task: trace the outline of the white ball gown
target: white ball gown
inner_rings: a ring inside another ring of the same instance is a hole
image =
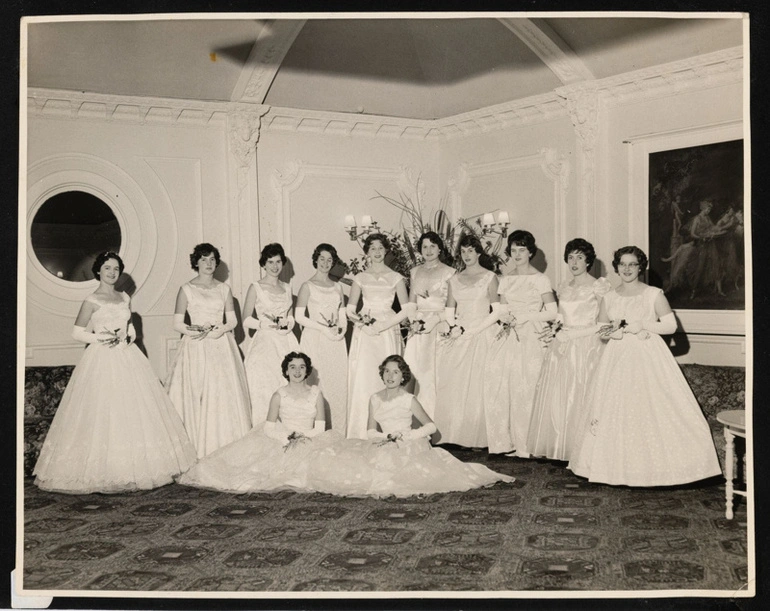
[[[119,492],[140,489],[151,489],[171,482],[173,477],[186,470],[195,462],[196,455],[180,420],[148,361],[135,345],[121,344],[112,348],[101,344],[89,344],[72,374],[45,440],[35,467],[36,483],[42,489],[58,492],[85,494],[95,492]],[[99,307],[92,314],[91,323],[95,331],[126,329],[130,318],[129,299],[124,293],[122,304],[104,303],[94,296],[87,298]]]
[[[299,349],[311,358],[313,370],[307,380],[309,384],[319,386],[328,405],[326,416],[327,427],[336,430],[345,436],[347,421],[347,350],[344,337],[336,341],[329,338],[319,330],[305,327],[302,332]],[[343,289],[338,282],[332,287],[324,287],[308,281],[309,295],[307,306],[307,314],[310,319],[324,326],[334,325],[336,330],[339,315],[339,309],[343,304]]]
[[[547,350],[536,388],[526,447],[535,456],[565,461],[569,460],[575,441],[577,426],[582,418],[589,381],[603,349],[604,345],[596,333],[565,341],[553,340]],[[602,277],[587,286],[571,286],[567,280],[558,288],[559,312],[562,316],[564,330],[577,332],[596,325],[601,300],[611,289],[610,283]]]
[[[639,335],[627,333],[619,340],[608,340],[593,376],[578,440],[567,468],[593,482],[634,486],[657,486],[681,484],[720,475],[721,471],[708,424],[674,357],[660,336],[652,333],[645,339]],[[625,319],[629,323],[637,321],[656,321],[654,302],[662,290],[647,286],[641,294],[634,296],[623,296],[612,290],[604,297],[607,314],[611,320]]]
[[[413,275],[410,288],[417,296],[416,304],[417,308],[416,319],[422,320],[429,325],[435,325],[430,333],[415,333],[407,341],[403,357],[411,369],[413,379],[415,380],[414,391],[426,413],[433,419],[436,405],[436,363],[437,341],[441,324],[435,324],[443,313],[448,293],[448,282],[455,272],[454,268],[444,267],[440,279],[430,279]]]
[[[251,429],[250,410],[246,378],[240,353],[232,334],[228,332],[216,339],[208,337],[198,340],[183,335],[175,360],[165,384],[168,394],[183,422],[199,458],[243,436]],[[193,325],[212,325],[221,324],[229,288],[224,282],[208,288],[186,283],[182,288],[188,300],[187,310]]]
[[[348,439],[320,450],[315,456],[309,474],[310,485],[318,491],[340,495],[385,497],[390,496],[403,497],[415,495],[467,490],[487,486],[499,481],[512,482],[513,477],[497,473],[480,464],[462,462],[443,449],[432,447],[427,438],[392,442],[381,440],[358,440]],[[412,394],[405,392],[389,400],[383,400],[377,395],[372,396],[373,414],[384,434],[405,433],[412,428]]]
[[[298,491],[314,491],[308,482],[308,472],[319,450],[333,443],[343,441],[342,436],[335,431],[326,431],[310,439],[284,447],[281,441],[265,435],[264,420],[245,436],[233,443],[222,448],[201,460],[177,480],[180,484],[237,493],[290,489]],[[308,432],[313,429],[316,413],[316,403],[319,391],[318,387],[313,385],[307,399],[295,399],[286,392],[286,385],[276,391],[281,395],[279,419],[287,431]]]
[[[371,395],[385,387],[379,376],[379,366],[388,355],[403,354],[403,345],[398,324],[376,335],[368,335],[360,325],[355,325],[352,337],[348,361],[348,385],[347,438],[366,439],[368,418],[368,402]],[[403,277],[395,271],[390,271],[378,276],[364,270],[354,277],[352,281],[360,287],[363,303],[359,314],[367,314],[377,321],[385,320],[396,315],[392,308],[396,293],[396,287]]]
[[[254,426],[264,421],[267,416],[270,399],[274,391],[285,382],[281,369],[282,360],[288,353],[299,350],[299,344],[293,332],[281,333],[270,320],[282,317],[287,318],[292,308],[292,295],[290,286],[286,283],[277,281],[282,293],[275,294],[266,290],[257,282],[252,285],[256,292],[255,310],[261,325],[260,329],[256,330],[245,351],[244,364],[251,404],[251,420]]]
[[[455,444],[467,447],[489,447],[490,452],[509,451],[508,428],[500,423],[507,423],[508,405],[489,392],[494,378],[488,367],[488,353],[498,330],[494,324],[472,337],[462,336],[453,340],[439,339],[437,351],[437,400],[434,419],[438,432],[438,442]],[[456,302],[456,316],[458,325],[466,329],[479,322],[489,314],[491,305],[488,295],[489,284],[495,276],[493,272],[485,270],[468,286],[461,279],[462,275],[454,275],[448,281],[451,286],[452,295]]]
[[[501,446],[499,451],[516,451],[519,456],[525,457],[531,452],[526,445],[536,386],[547,347],[538,338],[546,323],[535,321],[527,321],[514,327],[508,335],[498,338],[490,351],[490,369],[498,383],[494,392],[498,402],[506,404],[509,410],[507,419],[497,421],[501,427],[508,423],[512,449]],[[550,280],[543,274],[538,272],[530,275],[508,275],[501,278],[498,293],[504,297],[514,316],[532,312],[540,312],[543,307],[542,294],[552,292]],[[497,451],[490,448],[490,452]]]

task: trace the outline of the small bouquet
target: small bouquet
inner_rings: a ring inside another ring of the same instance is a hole
[[[610,338],[619,339],[623,336],[614,336],[618,331],[622,331],[623,328],[627,326],[626,320],[622,318],[617,325],[613,323],[602,325],[597,332],[601,339],[605,340],[609,340]]]
[[[110,338],[102,341],[101,343],[111,348],[116,346],[124,342],[128,343],[129,339],[127,334],[122,338],[119,337],[119,333],[121,332],[121,328],[111,330],[104,328],[102,332],[110,336]]]
[[[300,444],[306,441],[310,441],[310,438],[298,431],[292,431],[288,436],[288,443],[284,447],[284,452],[288,451],[291,448],[295,447]]]
[[[319,313],[323,323],[326,327],[331,328],[337,327],[337,318],[333,313],[329,319],[322,313]]]
[[[451,345],[464,334],[465,330],[460,324],[456,324],[454,325],[450,325],[447,331],[441,332],[439,333],[440,339],[444,344]]]
[[[361,312],[356,315],[357,320],[355,322],[356,325],[362,327],[366,327],[374,325],[377,319],[373,317],[368,313]]]
[[[273,324],[269,325],[269,326],[278,330],[287,330],[289,327],[289,323],[288,318],[284,315],[280,315],[276,316],[268,314],[264,314],[265,318],[266,318]]]
[[[405,321],[407,330],[407,340],[417,334],[421,334],[425,333],[426,329],[425,321],[418,319],[411,321]]]
[[[198,334],[191,337],[194,339],[202,339],[210,332],[214,329],[214,325],[209,323],[205,325],[198,325],[192,324],[187,326],[188,329]]]
[[[403,436],[401,432],[396,433],[390,433],[382,440],[377,443],[377,448],[388,444],[389,443],[396,443],[403,440]]]
[[[501,327],[495,337],[496,341],[502,339],[509,337],[510,333],[513,332],[516,338],[520,343],[520,339],[516,330],[516,317],[510,312],[508,312],[496,322]]]
[[[548,321],[539,335],[539,338],[544,348],[549,346],[558,333],[563,327],[563,322],[559,319]]]

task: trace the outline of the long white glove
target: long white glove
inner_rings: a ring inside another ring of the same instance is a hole
[[[271,438],[280,441],[284,445],[289,443],[288,437],[290,433],[281,422],[276,422],[266,421],[263,429],[266,435]]]
[[[400,311],[394,315],[381,320],[377,320],[373,325],[378,332],[381,332],[401,323],[401,322],[409,317],[410,312],[416,311],[416,303],[409,302],[404,305]]]
[[[303,432],[306,437],[312,438],[317,436],[325,431],[325,420],[317,420],[314,422],[314,426],[311,431]]]
[[[76,340],[87,344],[100,343],[106,343],[113,339],[113,334],[103,332],[97,333],[88,332],[85,327],[74,325],[71,336]]]
[[[191,330],[187,326],[184,322],[184,313],[180,314],[174,314],[174,318],[173,329],[184,335],[191,336],[198,335],[199,332]]]
[[[403,438],[409,440],[413,440],[428,437],[437,431],[437,428],[433,422],[430,422],[419,427],[408,431],[403,434]]]
[[[642,329],[661,335],[668,335],[672,334],[676,331],[677,327],[676,319],[674,314],[671,312],[659,318],[659,321],[642,321]]]
[[[253,317],[254,316],[248,316],[243,322],[243,327],[246,329],[252,329],[257,330],[261,329],[261,320]]]
[[[225,323],[216,325],[211,331],[210,335],[213,339],[217,339],[226,333],[233,330],[237,324],[237,319],[234,310],[225,312]]]
[[[379,440],[384,439],[388,436],[385,433],[377,431],[376,429],[367,429],[367,439],[372,440]]]
[[[573,340],[584,337],[596,334],[603,325],[597,323],[597,324],[582,328],[574,329],[560,329],[555,335],[556,340],[561,342]]]
[[[346,307],[341,306],[338,310],[338,327],[342,330],[342,334],[346,333],[348,322],[347,310]]]
[[[358,317],[356,310],[356,305],[354,304],[349,303],[345,308],[346,312],[346,318],[354,320],[356,320]]]
[[[473,325],[470,329],[466,329],[466,333],[470,335],[478,334],[499,320],[505,309],[500,303],[492,303],[492,311],[483,319],[479,322]]]
[[[133,323],[129,322],[127,328],[126,335],[128,339],[128,343],[132,343],[135,341],[136,337],[136,331],[134,326]]]
[[[297,307],[294,311],[294,315],[297,322],[303,327],[317,330],[322,332],[329,328],[316,321],[313,320],[307,316],[307,307]]]
[[[536,321],[547,322],[556,319],[558,312],[558,307],[556,303],[552,302],[544,304],[544,308],[538,312],[524,312],[519,314],[515,314],[517,323],[523,323],[529,321]]]
[[[444,318],[449,326],[451,327],[456,325],[456,307],[444,307]]]

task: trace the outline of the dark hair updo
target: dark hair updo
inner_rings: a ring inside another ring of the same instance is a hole
[[[284,250],[281,244],[277,243],[270,243],[263,248],[260,255],[259,263],[260,267],[264,267],[268,259],[276,256],[280,256],[282,264],[286,264],[286,258]]]
[[[402,374],[403,378],[401,382],[401,386],[404,386],[410,382],[412,378],[411,369],[402,356],[395,354],[385,358],[379,367],[379,372],[380,378],[384,380],[384,376],[385,368],[388,363],[396,363]]]
[[[118,263],[119,269],[119,273],[122,274],[124,270],[124,263],[119,255],[112,251],[105,251],[97,255],[92,266],[92,271],[96,279],[100,279],[100,270],[104,263],[110,259],[115,259]]]
[[[312,264],[314,268],[317,268],[317,262],[319,257],[322,252],[327,252],[331,255],[332,259],[332,266],[335,266],[341,262],[335,247],[326,243],[322,243],[317,245],[312,254]]]
[[[571,240],[566,244],[564,252],[564,262],[567,263],[569,254],[576,252],[582,253],[585,257],[587,265],[587,270],[590,271],[596,258],[596,254],[593,245],[585,239],[580,238],[576,238]]]
[[[515,230],[508,236],[507,245],[505,250],[505,254],[510,257],[511,255],[511,249],[513,245],[526,247],[530,254],[529,256],[530,260],[536,253],[538,249],[537,248],[534,236],[529,231],[523,230]]]
[[[368,254],[370,248],[373,242],[378,241],[382,244],[386,251],[390,251],[391,247],[390,243],[386,235],[379,233],[375,233],[368,235],[364,242],[363,247],[364,253]]]
[[[202,243],[195,246],[193,251],[190,255],[190,263],[193,270],[198,270],[198,262],[201,258],[213,254],[215,258],[217,268],[221,260],[219,250],[210,243]]]
[[[616,250],[613,256],[612,266],[616,273],[618,272],[618,268],[622,256],[626,254],[634,255],[636,257],[639,264],[639,273],[642,274],[646,271],[648,264],[648,259],[645,253],[638,247],[632,245],[620,248]]]
[[[281,365],[281,369],[283,377],[288,380],[289,379],[288,372],[288,367],[291,361],[297,359],[302,359],[306,366],[306,373],[305,380],[309,376],[312,370],[312,365],[310,357],[301,352],[294,351],[287,354],[283,359]]]

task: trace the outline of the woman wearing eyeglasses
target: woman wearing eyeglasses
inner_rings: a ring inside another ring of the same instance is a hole
[[[585,415],[578,429],[579,433],[568,468],[593,482],[634,486],[658,486],[677,485],[722,474],[708,424],[674,357],[660,336],[674,334],[677,326],[675,317],[661,289],[649,286],[639,279],[646,270],[648,261],[644,252],[635,246],[625,246],[614,253],[613,266],[622,283],[603,298],[599,316],[599,337],[607,342],[591,382]]]

